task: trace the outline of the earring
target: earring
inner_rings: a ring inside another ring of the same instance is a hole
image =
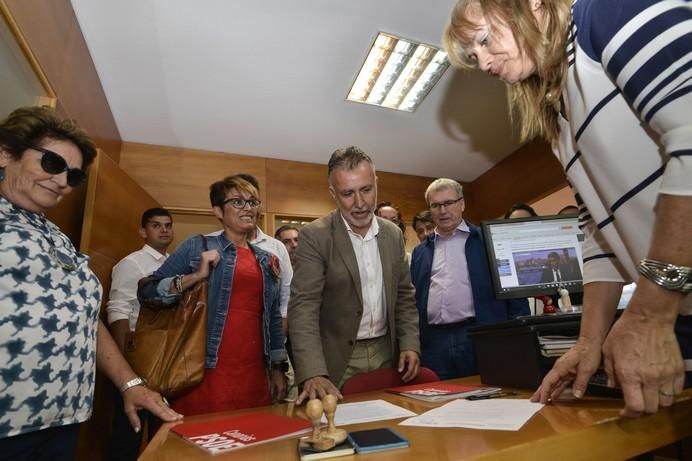
[[[0,181],[4,180],[5,178],[5,170],[4,168],[0,168]]]

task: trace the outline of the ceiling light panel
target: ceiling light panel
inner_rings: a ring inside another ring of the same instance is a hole
[[[399,110],[413,112],[422,101],[449,66],[446,53],[436,47],[400,38],[389,34],[379,33],[348,95],[347,100]]]

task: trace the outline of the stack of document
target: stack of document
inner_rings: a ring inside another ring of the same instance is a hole
[[[538,337],[541,351],[541,354],[546,357],[559,357],[569,350],[576,342],[577,338],[573,336],[553,336],[547,335]]]
[[[419,415],[407,419],[398,424],[405,426],[444,427],[457,427],[474,429],[516,431],[520,429],[532,416],[542,408],[543,404],[530,402],[526,399],[497,399],[473,401],[458,399]]]

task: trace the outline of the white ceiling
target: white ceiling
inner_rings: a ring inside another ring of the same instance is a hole
[[[471,182],[519,146],[516,134],[510,129],[504,86],[480,73],[448,70],[414,114],[344,101],[346,95],[378,30],[438,46],[452,0],[71,0],[123,140],[325,164],[334,149],[355,144],[371,154],[379,170],[434,177],[450,177]]]

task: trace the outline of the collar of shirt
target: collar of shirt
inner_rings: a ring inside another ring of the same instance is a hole
[[[163,258],[163,259],[168,258],[169,254],[170,253],[162,254],[147,244],[145,244],[142,249],[144,251],[151,255],[156,261],[158,261]]]
[[[256,227],[256,234],[254,239],[249,242],[249,243],[257,245],[258,244],[263,242],[267,239],[267,235],[258,227]]]
[[[233,243],[226,238],[224,230],[221,230],[212,232],[204,235],[207,237],[216,237],[219,241],[221,245],[221,249],[224,253]],[[258,234],[259,237],[259,232],[261,232],[259,228],[257,228]],[[253,242],[249,242],[252,244]]]
[[[465,220],[462,220],[460,224],[456,227],[455,231],[450,238],[454,236],[457,232],[461,232],[470,233],[470,230]],[[440,234],[437,229],[438,228],[435,228],[434,233],[434,237],[435,241],[438,237],[442,238],[446,238]]]
[[[379,225],[376,218],[373,214],[370,228],[364,237],[357,233],[352,230],[349,224],[345,219],[340,213],[341,218],[349,234],[356,236],[360,238],[365,241],[370,240],[376,237],[379,231]]]

